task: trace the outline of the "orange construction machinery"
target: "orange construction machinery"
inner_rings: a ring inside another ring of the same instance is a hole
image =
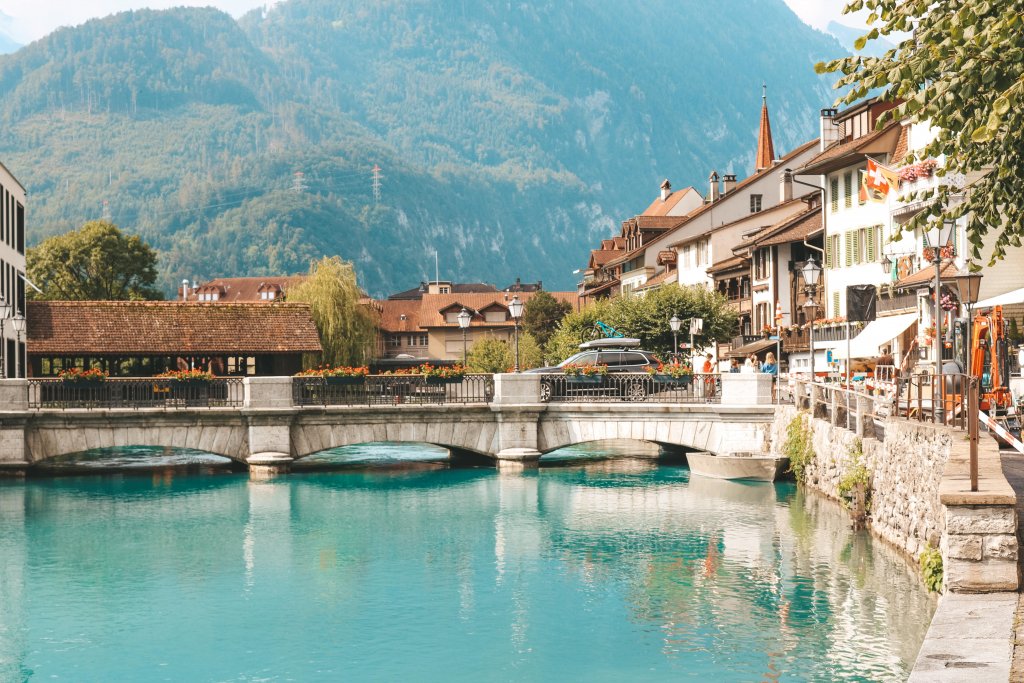
[[[975,315],[970,329],[971,333],[970,345],[968,349],[968,370],[970,375],[980,378],[979,401],[981,410],[999,415],[1006,415],[1013,406],[1013,398],[1009,388],[1009,347],[1006,335],[1006,326],[1001,305]]]

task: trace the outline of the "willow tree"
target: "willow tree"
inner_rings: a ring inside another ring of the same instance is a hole
[[[842,72],[835,87],[848,89],[837,102],[851,104],[880,88],[879,99],[899,105],[879,119],[879,127],[894,118],[917,123],[927,122],[938,130],[935,139],[917,154],[922,158],[946,157],[936,174],[964,178],[971,182],[964,202],[950,201],[962,191],[958,182],[917,193],[912,199],[925,202],[928,210],[918,214],[910,227],[921,227],[926,221],[965,217],[974,258],[980,259],[986,233],[995,233],[989,265],[1005,256],[1007,246],[1020,247],[1024,226],[1024,118],[1024,0],[856,0],[847,4],[844,13],[868,9],[867,24],[871,29],[854,44],[859,51],[870,41],[886,37],[903,39],[879,58],[857,55],[816,65],[817,72]]]
[[[364,296],[357,283],[357,278],[352,264],[336,256],[323,258],[312,263],[306,280],[288,292],[288,300],[292,302],[304,302],[310,305],[313,319],[317,327],[323,349],[322,363],[332,366],[365,364],[372,355],[376,333],[377,321],[372,309],[366,303],[362,303]]]

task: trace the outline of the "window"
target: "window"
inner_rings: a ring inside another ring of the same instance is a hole
[[[865,253],[866,262],[873,263],[877,261],[877,250],[876,233],[880,230],[878,226],[865,229],[866,242]]]
[[[623,353],[622,352],[614,351],[602,351],[600,353],[598,363],[607,365],[610,367],[620,367],[623,363],[622,357]]]
[[[485,322],[492,323],[498,323],[507,322],[507,315],[505,311],[501,310],[497,310],[493,311],[488,311],[484,313]]]
[[[831,212],[834,213],[838,212],[839,208],[839,182],[838,178],[832,178],[830,181],[830,196]]]
[[[840,291],[834,291],[832,298],[833,317],[839,317],[840,313]]]
[[[750,194],[750,213],[756,213],[762,211],[762,199],[763,195],[759,194]]]
[[[834,268],[834,256],[833,241],[831,235],[825,239],[824,244],[825,249],[824,258],[824,266],[826,269],[830,269]]]
[[[414,347],[424,347],[428,346],[428,336],[425,334],[413,334],[407,336],[407,346]]]
[[[845,208],[852,208],[853,176],[852,171],[844,174],[844,204]]]
[[[450,292],[450,287],[446,286],[440,286],[439,289],[439,293],[442,294],[449,294]]]
[[[453,310],[448,311],[445,315],[445,322],[458,324],[458,315],[461,310]]]
[[[385,338],[385,343],[387,347],[392,348],[397,348],[401,346],[401,335],[387,335]]]
[[[844,246],[845,256],[844,263],[847,268],[853,265],[853,231],[847,231],[844,235]]]
[[[760,280],[769,278],[771,269],[771,254],[769,248],[764,248],[756,251],[754,257],[754,264],[755,278]]]

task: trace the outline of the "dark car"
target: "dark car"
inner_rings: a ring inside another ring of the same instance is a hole
[[[601,339],[581,344],[582,350],[556,366],[532,369],[526,372],[555,375],[564,374],[564,367],[568,365],[606,365],[608,374],[645,373],[648,367],[658,367],[660,361],[654,353],[636,348],[640,341],[632,339]],[[561,378],[541,379],[541,400],[547,402],[553,397],[577,393],[612,392],[639,400],[646,399],[649,383],[641,379],[630,381],[623,378],[607,377],[589,380]]]

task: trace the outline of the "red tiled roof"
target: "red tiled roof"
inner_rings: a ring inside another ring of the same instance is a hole
[[[932,265],[923,268],[897,281],[895,285],[899,288],[923,285],[934,283],[935,277],[935,267]],[[955,264],[951,262],[947,262],[941,269],[941,280],[945,281],[954,279],[959,273]]]
[[[443,313],[455,306],[464,307],[475,316],[471,325],[476,328],[483,327],[508,327],[513,324],[511,320],[504,322],[488,323],[483,320],[481,311],[490,308],[507,307],[515,295],[525,304],[537,292],[524,292],[514,293],[495,292],[484,293],[424,294],[421,300],[385,300],[380,302],[383,310],[380,322],[380,330],[387,332],[422,331],[431,327],[457,327],[457,322],[447,322]],[[578,303],[577,292],[547,292],[557,300],[566,302],[575,308]],[[405,320],[401,319],[402,314],[406,316]]]
[[[646,217],[664,217],[678,204],[681,199],[690,193],[696,193],[695,189],[691,187],[687,187],[671,193],[664,201],[659,195],[640,215]],[[680,218],[677,215],[670,218]]]
[[[311,318],[309,305],[304,303],[219,303],[124,301],[29,301],[27,315],[27,343],[29,353],[105,356],[122,355],[184,355],[249,354],[321,352],[321,347],[317,330]]]
[[[771,132],[770,123],[766,99],[764,99],[761,113],[756,160],[755,168],[758,170],[769,168],[773,165],[774,158],[774,149]]]
[[[902,165],[908,153],[908,147],[909,141],[908,136],[909,126],[902,126],[899,137],[892,154],[892,162],[897,165]]]
[[[209,289],[217,289],[219,294],[217,303],[258,302],[267,302],[259,297],[260,292],[272,288],[276,285],[286,296],[289,289],[296,286],[305,280],[307,276],[303,275],[285,276],[246,277],[228,278],[217,278],[201,284],[190,292],[189,301],[197,301],[197,292]]]

